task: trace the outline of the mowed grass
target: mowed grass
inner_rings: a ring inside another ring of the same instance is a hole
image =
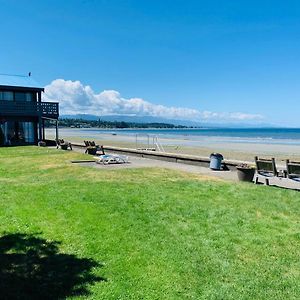
[[[110,170],[89,168],[70,163],[71,159],[87,157],[74,152],[32,147],[0,148],[0,260],[0,277],[5,279],[9,275],[9,281],[0,286],[1,295],[34,295],[39,298],[139,299],[300,299],[300,196],[298,192],[248,184],[230,183],[163,169],[134,169]],[[25,282],[24,286],[15,283]]]

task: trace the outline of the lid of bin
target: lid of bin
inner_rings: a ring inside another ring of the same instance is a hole
[[[219,153],[213,153],[209,156],[211,157],[209,158],[214,157],[218,158],[223,159],[223,155]]]

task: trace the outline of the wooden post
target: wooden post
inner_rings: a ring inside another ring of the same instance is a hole
[[[42,141],[43,140],[42,131],[42,120],[41,116],[39,116],[38,121],[38,137],[39,141]]]
[[[39,91],[38,94],[38,102],[41,103],[41,91]]]
[[[58,134],[58,120],[56,120],[56,140],[57,142],[59,137]]]
[[[45,140],[45,121],[46,120],[42,119],[42,130],[43,140]]]
[[[42,117],[41,109],[40,104],[41,106],[41,91],[39,91],[38,94],[38,104],[37,102],[39,115],[38,120],[38,141],[42,141],[43,140],[42,131],[42,120],[41,115]]]

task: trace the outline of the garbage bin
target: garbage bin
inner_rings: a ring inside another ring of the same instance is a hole
[[[218,153],[212,153],[210,156],[210,169],[215,170],[221,170],[221,166],[223,158],[222,154]]]

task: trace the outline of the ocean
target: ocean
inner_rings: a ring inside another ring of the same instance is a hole
[[[148,135],[153,136],[157,136],[162,139],[167,138],[165,139],[183,140],[192,142],[207,139],[211,141],[223,143],[242,143],[279,144],[300,145],[300,128],[218,128],[184,129],[109,129],[105,130],[91,128],[93,129],[82,129],[82,132],[89,133],[89,135],[105,133],[106,134],[130,136],[144,136]]]

